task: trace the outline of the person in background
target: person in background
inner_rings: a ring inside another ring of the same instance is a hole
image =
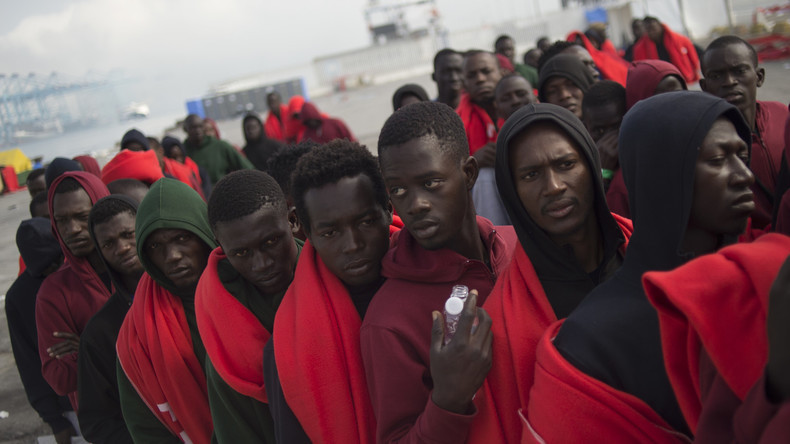
[[[536,40],[536,47],[545,53],[549,48],[551,46],[551,42],[549,38],[545,36],[542,36]]]
[[[302,107],[300,115],[301,120],[305,127],[305,130],[300,141],[305,140],[311,140],[321,144],[329,142],[336,139],[346,139],[352,141],[356,141],[350,130],[342,120],[323,115],[313,103],[309,102],[305,102]]]
[[[633,36],[634,37],[632,42],[626,49],[623,57],[626,61],[630,62],[634,62],[633,55],[633,49],[635,45],[639,40],[645,32],[645,27],[642,18],[634,18],[631,23],[631,27]]]
[[[284,145],[277,140],[281,139],[270,137],[259,117],[253,113],[249,113],[242,119],[242,128],[246,143],[242,151],[249,161],[253,164],[255,168],[261,171],[265,171],[269,159],[283,149]],[[267,120],[267,125],[271,118],[270,116]]]
[[[89,155],[81,155],[73,158],[74,161],[78,162],[81,166],[83,171],[85,171],[95,175],[100,178],[101,174],[101,170],[96,159]]]
[[[625,87],[628,67],[628,62],[621,58],[614,46],[608,38],[606,32],[606,24],[597,22],[590,25],[590,27],[583,33],[576,31],[571,32],[566,39],[569,41],[580,44],[592,58],[595,65],[596,71],[600,73],[600,77],[607,80],[613,80]],[[571,48],[577,51],[579,49]]]
[[[523,77],[532,85],[537,84],[538,78],[538,72],[536,68],[528,64],[520,64],[515,62],[515,43],[512,37],[508,35],[500,35],[496,40],[494,45],[495,53],[502,55],[513,65],[515,72]]]
[[[463,55],[455,50],[446,48],[439,51],[434,57],[432,79],[437,84],[438,95],[435,101],[446,104],[454,109],[458,107],[463,89]]]
[[[657,94],[688,89],[685,81],[679,70],[673,64],[659,60],[644,60],[642,61],[632,62],[629,68],[626,86],[626,111],[639,101]]]
[[[429,101],[428,95],[422,87],[416,84],[407,84],[398,88],[393,95],[392,100],[393,108],[393,112],[412,103],[424,101]]]
[[[573,55],[579,59],[590,73],[594,81],[598,81],[601,75],[591,54],[579,43],[564,40],[558,41],[551,45],[541,56],[538,62],[538,67],[539,75],[542,70],[544,65],[552,58],[557,55],[564,54]]]
[[[285,142],[289,144],[295,144],[302,140],[302,138],[305,128],[300,117],[302,108],[305,102],[305,98],[300,95],[293,95],[289,101],[288,106],[288,116],[285,125]]]
[[[212,183],[216,182],[230,172],[242,169],[254,169],[253,165],[240,153],[228,143],[206,134],[202,119],[197,114],[191,114],[184,120],[184,131],[188,134],[183,143],[184,154],[189,157],[198,165],[207,171]]]
[[[524,53],[523,58],[524,64],[533,67],[537,73],[538,66],[538,62],[543,53],[540,49],[536,48],[532,48]]]
[[[678,68],[687,84],[696,83],[700,78],[700,60],[694,44],[686,37],[673,31],[666,25],[662,23],[655,17],[648,16],[643,19],[645,32],[634,45],[633,52],[633,61],[658,59],[671,63]]]
[[[466,132],[470,153],[477,160],[479,167],[492,167],[494,163],[496,146],[497,128],[495,123],[497,116],[494,104],[494,91],[502,76],[496,56],[491,52],[479,50],[470,50],[464,55],[463,72],[463,81],[466,92],[461,96],[461,100],[456,110],[462,121]]]
[[[278,92],[272,90],[266,97],[268,112],[265,122],[264,130],[266,138],[282,142],[286,141],[286,129],[289,117],[288,110],[288,106],[282,103],[282,98]],[[257,165],[256,168],[261,169]]]
[[[29,193],[32,198],[41,192],[45,192],[47,188],[46,186],[45,173],[46,170],[43,168],[39,168],[34,170],[29,173],[26,179],[26,185],[28,188]]]
[[[591,73],[577,57],[567,54],[559,54],[548,60],[541,68],[538,89],[540,102],[557,105],[567,109],[581,119],[583,114],[582,103],[584,95],[594,83]]]
[[[162,140],[162,145],[164,157],[174,160],[185,165],[190,168],[195,175],[199,178],[203,195],[208,199],[212,188],[212,182],[206,170],[195,163],[190,157],[186,156],[182,144],[177,138],[170,136],[165,136]]]
[[[57,157],[48,164],[45,173],[45,180],[46,190],[48,191],[53,183],[58,177],[67,172],[71,172],[82,171],[82,166],[77,162],[68,158]]]

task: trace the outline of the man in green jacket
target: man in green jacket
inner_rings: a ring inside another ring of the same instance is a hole
[[[219,443],[274,443],[274,426],[267,400],[263,372],[263,350],[271,335],[276,312],[292,280],[303,242],[293,237],[299,228],[294,208],[289,210],[283,192],[275,180],[266,173],[254,170],[232,172],[217,183],[208,203],[208,218],[215,237],[220,246],[212,252],[196,292],[196,312],[199,331],[207,352],[206,371],[209,400],[216,438]]]
[[[187,135],[183,145],[187,155],[196,163],[208,172],[213,184],[230,172],[245,169],[254,169],[253,164],[228,143],[205,134],[202,119],[197,114],[191,114],[185,119],[183,128]]]

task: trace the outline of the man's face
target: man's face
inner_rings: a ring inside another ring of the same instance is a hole
[[[585,158],[571,138],[559,128],[549,124],[539,124],[521,133],[510,144],[510,171],[521,203],[534,222],[556,243],[562,245],[564,240],[583,229],[595,217],[593,209],[594,200],[592,172]]]
[[[205,134],[203,126],[203,120],[196,116],[193,116],[185,121],[184,130],[187,134],[187,138],[191,141],[198,143],[202,141]]]
[[[449,54],[438,59],[435,67],[435,71],[433,75],[433,79],[437,84],[437,88],[442,95],[451,95],[460,93],[462,88],[463,62],[463,57],[459,54]]]
[[[27,182],[28,189],[31,197],[35,197],[38,193],[46,191],[45,175],[42,174],[34,179]]]
[[[205,135],[217,138],[217,133],[214,127],[211,123],[211,122],[207,120],[203,120],[203,131]]]
[[[274,93],[267,96],[267,105],[270,111],[274,112],[275,114],[279,114],[280,110],[281,103],[281,98],[278,94]]]
[[[566,108],[581,119],[582,115],[582,103],[584,94],[580,88],[568,78],[559,76],[555,76],[548,79],[544,86],[544,94],[546,98],[546,102]]]
[[[656,21],[651,20],[644,22],[645,31],[650,39],[655,42],[660,42],[663,36],[663,29],[660,23]]]
[[[136,252],[135,229],[135,215],[128,211],[125,211],[116,215],[105,222],[94,226],[94,232],[96,243],[102,256],[112,269],[121,274],[130,275],[141,273],[143,269]]]
[[[244,123],[244,131],[246,136],[246,140],[252,142],[260,140],[263,130],[262,125],[258,121],[253,118],[248,118]]]
[[[495,104],[499,117],[506,120],[518,109],[528,104],[536,102],[532,89],[527,80],[520,76],[511,76],[501,81],[496,90],[495,99]]]
[[[589,133],[596,143],[605,135],[610,132],[619,133],[620,127],[625,111],[622,107],[615,103],[610,103],[599,106],[585,108],[583,121]]]
[[[195,234],[187,230],[162,228],[156,230],[147,237],[144,243],[144,252],[157,269],[165,275],[178,289],[193,290],[206,266],[211,249]]]
[[[93,205],[87,192],[83,188],[70,192],[55,194],[53,200],[53,212],[52,216],[59,234],[69,250],[75,257],[85,257],[95,250],[88,229],[88,219],[90,211]]]
[[[656,95],[668,92],[687,90],[684,85],[679,78],[674,75],[667,75],[659,82],[654,91],[654,95]]]
[[[747,219],[755,207],[750,187],[754,182],[754,177],[746,164],[749,158],[749,148],[739,136],[732,122],[722,117],[715,122],[700,146],[695,168],[694,188],[691,213],[688,226],[688,231],[701,231],[711,235],[737,235],[743,232],[746,226]]]
[[[348,286],[357,287],[369,285],[380,280],[381,260],[389,247],[389,227],[392,217],[376,200],[372,182],[367,175],[361,174],[354,177],[345,177],[335,183],[316,188],[309,189],[304,195],[305,207],[310,219],[309,233],[308,238],[329,270]]]
[[[479,53],[465,58],[463,66],[464,78],[464,87],[469,94],[473,102],[480,104],[491,103],[494,98],[494,91],[497,84],[501,78],[501,74],[497,60],[494,55],[487,53]]]
[[[632,22],[632,32],[634,36],[634,41],[638,40],[645,33],[645,29],[644,22],[641,20],[636,20]]]
[[[215,236],[232,266],[263,295],[277,294],[287,289],[292,281],[298,253],[293,234],[298,228],[296,224],[289,221],[288,215],[285,211],[269,203],[254,212],[238,219],[217,223],[215,227]]]
[[[600,74],[597,69],[594,61],[590,53],[583,47],[579,45],[573,45],[568,48],[561,53],[571,54],[579,58],[588,70],[594,79],[596,81],[600,80]]]
[[[704,79],[700,80],[700,85],[704,91],[721,98],[736,106],[742,113],[754,106],[756,102],[757,88],[762,85],[765,77],[765,72],[763,68],[758,68],[753,65],[750,50],[744,44],[732,44],[724,47],[706,52],[704,56],[705,66]]]
[[[185,157],[184,153],[180,147],[176,146],[171,149],[171,155],[170,157],[182,164],[185,162]]]
[[[47,201],[45,200],[33,206],[31,210],[31,217],[41,217],[49,219],[50,217],[48,205]]]
[[[439,141],[432,135],[411,140],[396,148],[391,148],[381,156],[382,172],[392,203],[408,230],[421,246],[429,251],[451,246],[461,231],[460,222],[469,210],[470,200],[469,193],[477,176],[477,165],[473,158],[468,158],[461,161],[455,159],[441,147]]]
[[[515,45],[513,40],[508,38],[509,39],[504,39],[497,44],[494,51],[498,54],[504,55],[508,60],[513,61],[515,54]]]
[[[525,59],[525,63],[537,69],[539,60],[543,53],[540,49],[534,48],[526,53]]]
[[[146,150],[145,146],[138,142],[134,141],[131,141],[124,144],[123,149],[126,149],[130,151],[136,151],[134,152],[144,151]]]

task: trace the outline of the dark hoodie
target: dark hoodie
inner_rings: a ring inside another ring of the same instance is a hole
[[[639,101],[655,95],[656,86],[666,77],[672,75],[678,79],[685,89],[687,89],[685,80],[679,70],[673,64],[660,60],[644,60],[631,63],[628,72],[626,87],[626,109],[628,110]]]
[[[59,157],[52,160],[46,168],[45,175],[45,181],[47,189],[49,189],[56,178],[67,172],[76,171],[82,171],[82,167],[77,161],[65,158]]]
[[[420,85],[414,84],[406,84],[397,89],[393,95],[392,101],[393,107],[393,111],[396,111],[402,107],[402,101],[407,95],[411,95],[417,97],[421,101],[428,101],[430,100],[427,93]]]
[[[122,150],[127,148],[127,144],[131,142],[136,142],[142,145],[144,151],[150,150],[150,143],[146,137],[143,133],[136,129],[132,129],[127,131],[122,138],[120,146]]]
[[[90,442],[98,444],[107,443],[133,443],[122,414],[116,372],[116,342],[120,328],[132,302],[135,288],[125,288],[123,276],[108,264],[104,257],[100,254],[110,276],[115,291],[106,304],[91,318],[81,336],[78,364],[78,395],[80,402],[78,417],[83,436]],[[130,212],[136,213],[138,204],[127,196],[114,194],[101,199],[97,204],[105,200],[116,200],[128,207]],[[89,226],[92,239],[96,245],[94,226]]]
[[[146,272],[156,285],[165,290],[162,294],[179,300],[158,302],[151,299],[151,295],[141,293],[142,279],[138,287],[133,304],[121,328],[117,345],[119,355],[124,353],[133,360],[142,360],[143,356],[156,355],[167,350],[138,350],[137,347],[145,346],[151,338],[141,339],[137,335],[127,339],[134,342],[122,343],[120,337],[134,324],[137,331],[146,332],[149,324],[163,329],[162,319],[148,319],[149,315],[155,306],[181,307],[189,332],[178,331],[177,324],[169,334],[170,338],[165,345],[171,345],[174,336],[188,335],[195,358],[174,356],[170,358],[173,362],[196,358],[201,369],[205,367],[206,352],[197,328],[194,301],[194,289],[178,289],[168,277],[154,265],[144,248],[146,239],[157,229],[181,229],[191,232],[212,249],[217,247],[208,220],[206,204],[198,194],[187,185],[177,180],[165,178],[155,182],[139,206],[136,218],[135,229],[138,256]],[[178,439],[151,411],[134,387],[143,384],[157,386],[157,381],[133,381],[119,364],[117,370],[119,390],[124,419],[135,442],[171,442]],[[208,399],[197,394],[189,393],[186,399],[200,399],[205,405],[194,407],[196,412],[203,408],[208,419]],[[184,411],[176,411],[175,400],[169,404],[179,419],[188,416]],[[193,432],[192,438],[195,443],[204,442],[206,437]],[[182,390],[183,383],[177,387],[163,386],[162,380],[158,384],[165,390]],[[206,381],[203,374],[195,375],[193,379]],[[154,371],[160,376],[161,368]],[[152,363],[146,363],[145,367],[151,367]]]
[[[282,149],[285,145],[275,140],[267,137],[263,127],[263,123],[257,115],[250,113],[245,116],[242,122],[242,128],[246,142],[246,144],[243,148],[242,151],[247,158],[254,166],[257,170],[266,171],[268,160]],[[254,120],[261,127],[259,139],[255,140],[250,140],[245,129],[245,126],[248,120]]]
[[[750,130],[737,109],[723,100],[706,94],[682,91],[658,95],[637,103],[623,120],[620,135],[620,162],[628,190],[634,229],[623,264],[612,279],[596,288],[568,318],[553,343],[562,356],[579,370],[618,390],[640,398],[677,431],[689,434],[689,429],[682,415],[665,371],[656,312],[647,300],[641,284],[641,277],[645,272],[670,270],[690,260],[693,255],[680,250],[691,212],[695,169],[699,146],[716,120],[723,116],[732,121],[742,139],[750,146]],[[722,240],[721,246],[734,242],[735,238]]]
[[[566,54],[559,54],[549,59],[540,69],[538,85],[539,99],[542,102],[546,102],[546,98],[544,89],[548,80],[553,77],[563,77],[571,80],[585,94],[595,81],[587,67],[581,62],[577,56]]]
[[[53,235],[49,219],[39,217],[22,221],[16,235],[16,242],[21,255],[27,266],[25,271],[19,275],[6,294],[5,309],[11,345],[16,365],[29,402],[39,415],[52,429],[55,434],[72,425],[61,413],[72,410],[67,398],[58,396],[43,377],[37,343],[37,332],[35,318],[35,307],[37,293],[45,277],[44,271],[53,264],[62,263],[63,256],[60,246]]]
[[[300,119],[305,125],[305,130],[300,141],[305,140],[312,140],[320,144],[326,143],[336,139],[346,139],[352,141],[356,140],[347,127],[345,123],[338,119],[328,117],[324,117],[314,104],[309,102],[305,102],[301,110]],[[318,120],[322,122],[318,128],[314,129],[305,124],[310,120]]]
[[[497,142],[496,176],[499,193],[522,246],[534,268],[548,299],[558,318],[565,318],[593,288],[610,277],[621,263],[618,250],[625,240],[621,230],[607,207],[597,148],[581,121],[567,109],[551,104],[530,104],[518,110],[503,126]],[[510,158],[511,142],[529,127],[540,122],[549,122],[558,127],[572,139],[586,160],[593,179],[594,195],[594,209],[602,238],[604,256],[600,268],[588,274],[577,261],[571,248],[557,246],[549,237],[531,218],[522,204],[517,192],[517,187],[510,172]]]

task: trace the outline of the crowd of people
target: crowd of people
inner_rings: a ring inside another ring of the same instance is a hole
[[[756,91],[767,79],[752,45],[737,36],[719,37],[702,50],[652,17],[634,22],[635,42],[623,53],[615,49],[600,23],[552,44],[544,37],[516,63],[514,39],[500,35],[489,50],[440,50],[434,60],[435,101],[419,85],[407,84],[393,92],[393,113],[381,128],[376,155],[356,142],[347,125],[296,95],[286,105],[277,93],[269,94],[266,119],[250,113],[241,120],[246,144],[241,150],[222,140],[215,122],[190,114],[183,123],[186,139],[149,137],[132,128],[121,138],[121,151],[101,168],[93,158],[58,159],[28,175],[31,217],[17,229],[21,274],[7,293],[6,308],[14,354],[29,401],[62,444],[78,432],[62,413],[76,411],[82,435],[92,443],[370,443],[787,442],[790,438],[790,232],[790,115],[784,102],[757,101]],[[470,290],[455,309],[448,298],[459,284]],[[697,81],[703,91],[687,91]]]

